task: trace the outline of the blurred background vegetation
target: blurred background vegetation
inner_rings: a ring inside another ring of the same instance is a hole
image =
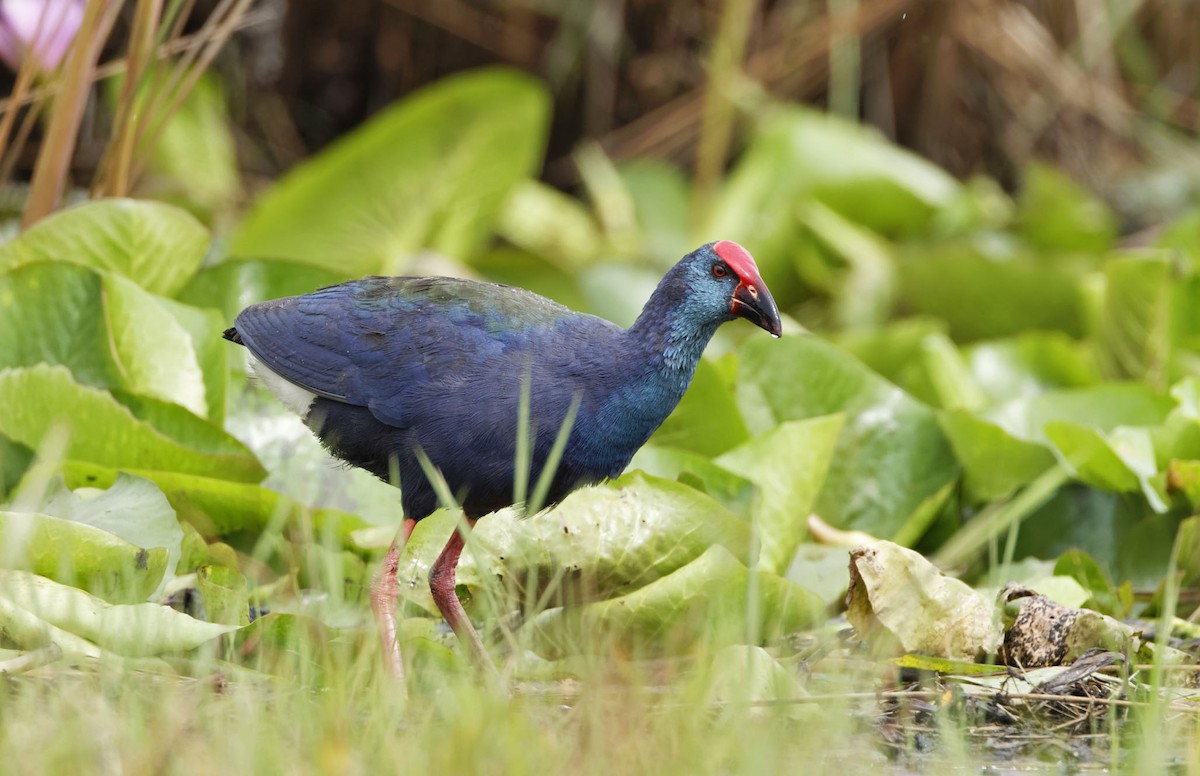
[[[1019,189],[1030,162],[1050,163],[1115,207],[1123,234],[1154,225],[1192,201],[1198,161],[1191,139],[1197,126],[1197,38],[1200,32],[1195,5],[1184,0],[1040,2],[1036,0],[970,0],[950,3],[915,0],[857,0],[703,3],[599,1],[574,3],[389,0],[221,2],[216,0],[162,4],[174,23],[157,36],[158,52],[210,59],[234,133],[238,166],[251,193],[398,99],[444,76],[483,65],[509,65],[539,78],[554,104],[542,179],[567,190],[580,180],[573,156],[583,141],[595,142],[616,163],[652,156],[709,178],[719,175],[728,155],[744,148],[748,132],[772,100],[812,104],[868,125],[958,177],[988,176],[1009,192]],[[70,166],[74,182],[86,186],[96,177],[113,125],[112,108],[93,92]],[[128,47],[137,21],[134,3],[109,3],[112,33],[101,40],[100,75],[112,76],[129,65],[145,67]],[[8,181],[28,179],[41,142],[35,126],[28,141],[7,144],[5,170]],[[720,101],[729,102],[728,127],[709,128]],[[39,103],[48,89],[15,93],[18,101]],[[0,84],[11,91],[17,78],[9,71]],[[232,208],[250,194],[230,191]]]
[[[518,284],[627,325],[667,267],[704,240],[736,239],[752,251],[786,318],[782,342],[730,325],[714,341],[686,398],[620,481],[577,494],[550,513],[522,522],[499,513],[481,521],[459,581],[514,676],[570,675],[572,658],[619,641],[622,655],[709,656],[720,646],[744,647],[778,693],[801,693],[793,660],[818,660],[841,644],[795,637],[837,613],[847,584],[846,547],[873,536],[915,548],[980,587],[1050,580],[1071,602],[1122,618],[1162,616],[1163,634],[1200,614],[1200,196],[1200,4],[1191,0],[728,0],[724,2],[488,0],[59,0],[1,4],[0,87],[0,226],[0,534],[6,585],[0,585],[0,661],[55,641],[71,655],[179,655],[231,632],[240,652],[217,651],[222,671],[303,659],[288,679],[323,687],[336,671],[375,669],[337,646],[365,640],[364,586],[400,515],[394,490],[333,466],[302,424],[246,384],[241,358],[217,336],[244,305],[367,274],[459,274]],[[403,561],[409,638],[427,670],[454,663],[452,645],[430,617],[422,576],[452,524],[445,514],[423,521]],[[44,584],[63,602],[94,594],[150,635],[131,641],[127,620],[83,623],[14,593]],[[136,606],[168,600],[185,619],[159,622],[167,608]],[[583,618],[566,617],[562,601],[585,604]]]

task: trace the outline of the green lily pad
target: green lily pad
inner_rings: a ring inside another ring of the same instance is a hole
[[[90,591],[113,603],[145,602],[158,587],[166,569],[169,554],[166,548],[144,549],[104,530],[75,521],[31,513],[0,512],[0,568],[21,569]]]
[[[473,605],[479,605],[497,582],[525,600],[550,593],[571,600],[590,600],[623,594],[649,583],[690,562],[716,543],[743,557],[749,556],[752,527],[708,496],[682,484],[633,471],[612,482],[574,492],[554,508],[524,519],[509,509],[485,517],[476,524],[458,567],[457,582],[471,594]],[[456,526],[453,515],[443,512],[420,521],[402,555],[398,572],[403,596],[435,612],[428,588],[428,569]]]
[[[34,366],[43,363],[66,365],[80,381],[102,388],[119,389],[176,403],[203,417],[208,410],[205,394],[206,385],[190,337],[158,297],[116,273],[101,274],[92,269],[68,263],[47,261],[24,265],[0,276],[0,367]]]
[[[1023,185],[1017,203],[1016,224],[1023,237],[1031,244],[1039,248],[1051,250],[1100,252],[1110,248],[1117,232],[1116,217],[1102,200],[1075,183],[1064,173],[1047,165],[1034,163],[1025,168]]]
[[[359,517],[334,509],[314,509],[276,492],[253,484],[171,471],[121,467],[121,471],[153,481],[162,491],[180,519],[185,520],[196,528],[202,536],[208,539],[246,532],[257,535],[273,525],[284,526],[310,524],[313,532],[322,536],[328,532],[348,540],[349,534],[367,526]],[[81,461],[66,461],[61,468],[68,487],[110,487],[120,475],[116,469]]]
[[[98,646],[74,634],[54,626],[4,596],[0,593],[0,631],[5,635],[5,641],[16,645],[19,649],[30,650],[45,648],[54,643],[66,655],[93,658],[103,657],[104,653]]]
[[[649,157],[641,157],[619,163],[617,170],[633,202],[636,220],[640,229],[644,255],[663,263],[663,269],[694,248],[694,236],[688,232],[691,209],[690,179],[683,171],[666,160]]]
[[[1010,338],[977,343],[966,351],[969,366],[977,384],[995,402],[1026,398],[1051,390],[1087,387],[1099,383],[1101,379],[1090,350],[1086,345],[1060,332],[1029,331]]]
[[[1141,379],[1161,383],[1166,376],[1167,363],[1170,358],[1173,272],[1169,258],[1164,253],[1131,255],[1110,258],[1104,265],[1105,286],[1095,336],[1096,358],[1103,374],[1111,379]]]
[[[806,196],[819,200],[846,218],[886,234],[910,234],[920,232],[939,209],[949,206],[961,195],[960,186],[952,177],[931,163],[884,140],[876,131],[811,108],[788,107],[777,110],[761,124],[744,155],[734,168],[720,198],[709,231],[734,240],[749,229],[749,234],[771,232],[794,204]]]
[[[63,365],[69,368],[78,381],[98,387],[115,388],[124,384],[123,377],[111,351],[105,318],[101,275],[87,268],[61,262],[43,261],[11,269],[0,275],[0,367],[32,367],[42,363]]]
[[[1089,599],[1081,605],[1110,616],[1121,617],[1127,615],[1117,593],[1116,588],[1108,575],[1093,558],[1081,550],[1073,549],[1061,554],[1054,565],[1054,575],[1071,576],[1088,591]],[[1181,549],[1181,568],[1183,554]]]
[[[783,421],[844,413],[847,419],[836,446],[831,465],[815,509],[827,523],[839,528],[861,530],[876,536],[919,537],[935,515],[928,504],[958,478],[959,468],[933,410],[904,393],[843,351],[813,336],[798,336],[775,341],[754,340],[745,345],[740,354],[738,396],[745,415],[750,418],[752,405],[769,427]]]
[[[1139,384],[1105,383],[1087,388],[1048,391],[1026,399],[1011,401],[988,410],[984,415],[989,420],[999,425],[1015,437],[1042,443],[1047,443],[1046,425],[1057,421],[1067,422],[1108,433],[1121,426],[1151,427],[1162,425],[1176,405],[1175,399]]]
[[[223,418],[226,374],[224,352],[216,352],[214,315],[151,293],[120,275],[65,262],[44,261],[23,265],[0,275],[0,367],[27,367],[45,363],[67,366],[79,382],[112,390],[120,390],[181,405],[201,417]]]
[[[165,549],[168,553],[164,576],[164,582],[175,574],[181,556],[184,535],[174,510],[156,484],[146,479],[122,473],[107,490],[89,488],[67,489],[60,476],[44,502],[38,509],[40,513],[89,525],[108,532],[140,547]]]
[[[1030,483],[1055,465],[1054,455],[1047,447],[1012,436],[1001,427],[963,410],[952,410],[939,414],[939,422],[964,470],[964,482],[970,501],[985,502],[1007,497],[1017,489]]]
[[[569,267],[578,265],[591,259],[603,244],[598,225],[593,217],[579,201],[541,182],[529,180],[517,183],[505,200],[498,217],[497,234],[514,245],[550,260],[557,265]]]
[[[971,244],[948,242],[925,245],[915,245],[907,250],[899,263],[899,303],[911,314],[926,315],[942,319],[947,323],[950,336],[959,343],[1010,336],[1031,329],[1055,330],[1079,337],[1084,331],[1084,317],[1081,269],[1067,262],[1049,261],[1044,257],[1021,254],[994,256]]]
[[[55,627],[84,639],[116,654],[131,656],[151,656],[190,650],[225,633],[233,631],[235,627],[201,621],[167,607],[151,603],[129,604],[112,604],[79,590],[27,572],[0,569],[0,597]]]
[[[227,324],[226,319],[216,310],[199,308],[171,299],[158,297],[154,300],[169,312],[190,338],[193,351],[203,377],[203,392],[206,402],[205,410],[197,414],[219,427],[224,424],[229,376],[230,355],[237,353],[228,342],[213,333],[222,331]]]
[[[155,297],[132,281],[114,275],[105,279],[103,290],[108,332],[125,381],[123,386],[134,393],[179,404],[202,418],[207,412],[205,383],[191,338],[172,313],[156,301]]]
[[[712,659],[710,684],[706,696],[708,703],[717,705],[730,704],[734,708],[747,703],[766,704],[774,702],[787,705],[782,707],[784,713],[792,719],[815,721],[822,712],[814,706],[795,702],[808,696],[795,672],[786,668],[762,647],[734,644],[718,650]]]
[[[734,398],[732,385],[726,382],[711,361],[703,358],[698,365],[692,382],[680,403],[654,434],[651,439],[654,444],[688,450],[711,457],[725,452],[748,440],[749,433]]]
[[[1072,485],[1061,489],[1022,523],[1014,557],[1054,558],[1075,548],[1088,553],[1113,581],[1130,581],[1134,586],[1154,588],[1166,573],[1167,563],[1180,521],[1177,515],[1156,513],[1143,498],[1131,498],[1125,494],[1103,491],[1081,485]]]
[[[805,522],[813,510],[832,464],[835,449],[846,420],[841,414],[806,420],[784,422],[772,431],[750,440],[716,459],[715,463],[746,478],[758,486],[759,493],[752,510],[755,528],[760,544],[759,567],[777,574],[785,572],[805,534]]]
[[[476,588],[487,580],[505,580],[520,588],[529,584],[544,585],[564,571],[564,594],[592,598],[619,595],[649,583],[685,565],[713,545],[721,545],[743,559],[750,553],[750,526],[708,496],[682,484],[632,472],[607,485],[575,491],[554,509],[524,520],[509,512],[496,513],[478,522],[474,534],[482,551],[478,560],[465,552],[459,568],[459,582]]]
[[[834,336],[834,342],[884,378],[899,384],[904,373],[918,355],[927,336],[945,331],[945,325],[933,318],[907,318],[892,322],[878,329],[845,332]]]
[[[249,593],[247,580],[240,571],[225,566],[205,565],[197,569],[197,585],[204,604],[205,616],[208,622],[237,626],[249,625]]]
[[[534,650],[548,659],[576,652],[616,647],[635,654],[647,656],[684,653],[701,644],[710,649],[730,644],[762,644],[813,625],[824,618],[824,604],[817,596],[782,578],[768,572],[751,572],[722,546],[713,546],[687,565],[627,595],[578,607],[557,608],[541,613],[531,624]]]
[[[40,365],[36,367],[0,370],[0,404],[9,409],[0,416],[0,433],[30,448],[37,448],[48,435],[63,430],[66,434],[65,457],[111,466],[127,466],[137,468],[166,468],[182,472],[253,481],[262,478],[265,473],[253,455],[239,445],[239,452],[208,453],[194,449],[158,430],[152,424],[139,419],[109,393],[77,383],[65,367]]]
[[[63,210],[42,220],[11,242],[0,246],[0,271],[35,262],[58,261],[74,263],[124,276],[152,293],[173,297],[199,269],[209,245],[209,233],[199,222],[184,210],[158,202],[127,199],[100,199]]]
[[[934,332],[926,336],[920,343],[907,367],[901,373],[901,385],[916,397],[935,407],[943,409],[964,409],[976,411],[987,405],[988,398],[970,370],[962,354],[951,340],[942,332]]]
[[[257,201],[231,242],[230,255],[244,259],[285,259],[356,276],[375,273],[394,274],[409,255],[425,248],[464,260],[488,238],[501,207],[513,186],[539,168],[548,113],[548,97],[539,83],[515,71],[489,69],[449,77],[376,114],[368,123],[293,170]]]
[[[1159,485],[1152,439],[1149,430],[1144,428],[1119,427],[1108,433],[1067,421],[1054,421],[1045,425],[1045,432],[1080,480],[1100,489],[1121,492],[1135,492],[1141,490],[1154,510],[1165,513],[1168,506],[1165,492],[1160,492],[1159,487],[1165,488],[1165,480]]]
[[[757,486],[748,479],[727,469],[697,453],[649,444],[638,450],[628,468],[643,471],[653,476],[677,480],[714,498],[734,513],[749,520],[753,503],[758,491]]]
[[[896,289],[896,274],[895,259],[891,246],[876,235],[817,202],[808,202],[801,210],[801,220],[823,248],[832,252],[843,266],[839,267],[837,285],[832,304],[835,317],[840,328],[849,329],[878,326],[886,320],[893,306]]]

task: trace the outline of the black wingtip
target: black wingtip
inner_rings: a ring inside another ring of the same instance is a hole
[[[229,327],[223,333],[223,338],[237,344],[244,345],[244,341],[242,340],[241,336],[236,327]]]

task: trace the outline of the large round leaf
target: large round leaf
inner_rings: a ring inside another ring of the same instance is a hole
[[[874,131],[848,121],[810,109],[793,107],[776,111],[762,127],[733,172],[719,202],[711,232],[736,240],[739,234],[756,235],[765,227],[768,241],[781,220],[792,219],[797,200],[806,197],[817,198],[851,220],[886,233],[910,233],[922,231],[936,210],[949,206],[961,195],[961,188],[949,174],[916,155],[892,145]]]
[[[1025,170],[1022,190],[1017,202],[1016,224],[1025,240],[1036,247],[1047,250],[1100,252],[1110,248],[1118,230],[1117,218],[1103,200],[1076,183],[1065,173],[1043,164],[1032,164]]]
[[[199,308],[171,299],[156,297],[156,301],[172,315],[190,338],[197,363],[203,376],[204,394],[207,404],[206,411],[202,415],[219,426],[224,423],[229,376],[228,369],[231,353],[237,353],[231,344],[216,334],[228,325],[226,319],[216,310]]]
[[[143,602],[155,591],[163,577],[168,560],[168,550],[164,548],[145,549],[99,528],[71,520],[33,513],[0,512],[0,568],[22,569],[91,591],[113,602]]]
[[[112,466],[164,469],[248,481],[260,480],[266,474],[253,455],[232,438],[226,443],[238,452],[209,453],[195,449],[155,428],[151,423],[141,420],[106,391],[88,387],[76,382],[65,367],[42,365],[36,367],[0,370],[0,405],[6,409],[0,415],[0,433],[30,448],[36,448],[51,434],[66,431],[65,457]]]
[[[152,603],[113,605],[74,588],[24,572],[0,570],[0,597],[58,629],[78,636],[116,654],[132,656],[145,656],[190,650],[220,635],[233,631],[236,627],[201,621],[167,607]]]
[[[992,401],[997,402],[1025,398],[1053,389],[1085,387],[1097,383],[1100,379],[1091,350],[1084,344],[1058,332],[1038,331],[1027,331],[1015,337],[978,343],[967,350],[966,354],[971,372],[976,382]]]
[[[1022,523],[1014,557],[1052,558],[1075,548],[1090,554],[1118,585],[1127,580],[1136,586],[1154,588],[1166,572],[1173,542],[1180,524],[1179,514],[1155,515],[1145,500],[1118,493],[1106,492],[1079,485],[1061,488],[1054,496]]]
[[[688,451],[648,444],[636,453],[628,468],[640,470],[657,477],[677,480],[713,497],[736,514],[750,520],[753,506],[760,490],[750,479],[727,469],[700,454]]]
[[[195,527],[203,537],[210,539],[243,532],[258,535],[272,525],[281,526],[305,525],[320,536],[330,532],[335,536],[348,537],[351,532],[365,528],[366,524],[359,517],[334,509],[313,509],[274,491],[248,483],[170,471],[122,467],[121,471],[153,481],[162,491],[180,519],[185,520]],[[110,488],[120,475],[116,469],[80,461],[68,461],[62,466],[66,485],[72,488],[87,487]]]
[[[1015,437],[996,425],[963,410],[952,410],[939,414],[940,424],[964,469],[964,482],[970,500],[982,502],[1009,496],[1018,488],[1026,485],[1055,465],[1054,455],[1047,447]]]
[[[424,248],[465,259],[488,236],[505,197],[516,182],[535,172],[540,162],[548,110],[547,95],[537,82],[512,70],[486,70],[444,79],[386,110],[312,160],[297,167],[257,202],[231,244],[231,255],[238,258],[282,258],[352,274],[393,273],[405,257]]]
[[[207,413],[204,379],[189,334],[173,315],[149,293],[131,281],[117,275],[110,275],[104,282],[106,318],[113,349],[129,390],[139,394],[179,404],[201,417]]]
[[[738,395],[744,414],[770,426],[785,420],[797,420],[845,412],[846,424],[840,435],[831,467],[815,509],[822,518],[836,527],[858,529],[879,537],[919,538],[934,515],[934,508],[959,473],[958,466],[933,411],[872,371],[845,352],[814,336],[795,336],[776,341],[756,340],[748,343],[740,353]]]
[[[183,306],[150,293],[125,277],[115,273],[99,273],[87,267],[47,260],[22,266],[0,275],[0,368],[30,366],[45,363],[67,366],[78,381],[98,387],[121,390],[178,404],[201,416],[207,415],[206,377],[201,371],[192,339],[174,313]]]
[[[43,363],[67,366],[78,381],[98,387],[114,388],[125,385],[111,350],[104,314],[101,275],[86,268],[59,262],[38,262],[0,274],[0,367],[31,367]]]
[[[995,257],[970,244],[916,245],[898,264],[901,305],[910,312],[941,318],[946,321],[953,339],[959,342],[1007,336],[1031,329],[1059,330],[1075,336],[1082,334],[1084,319],[1081,270],[1070,262],[1047,261],[1047,257],[1023,254]]]
[[[1141,384],[1117,383],[1107,383],[1085,388],[1048,391],[1024,400],[1011,401],[985,412],[987,418],[1018,438],[1044,443],[1047,439],[1045,431],[1047,424],[1056,421],[1066,421],[1107,432],[1121,426],[1157,426],[1163,423],[1177,403],[1171,397],[1152,390]]]
[[[559,657],[581,650],[606,649],[615,644],[621,648],[646,655],[678,654],[692,650],[700,642],[710,649],[732,643],[764,643],[821,621],[826,606],[817,596],[787,580],[767,572],[752,572],[723,547],[713,546],[689,564],[627,595],[578,607],[566,607],[546,611],[532,622],[534,649],[548,657]]]
[[[703,358],[698,365],[692,382],[680,403],[654,434],[652,439],[655,444],[688,450],[711,456],[722,453],[744,442],[750,436],[734,399],[732,388],[711,361]]]
[[[1171,326],[1174,279],[1169,255],[1163,252],[1158,254],[1133,255],[1112,258],[1104,264],[1105,282],[1103,300],[1095,333],[1097,361],[1105,375],[1113,379],[1142,379],[1161,385],[1164,380],[1171,347]]]
[[[716,459],[716,463],[747,478],[758,486],[759,493],[752,510],[757,535],[761,545],[759,567],[778,574],[786,571],[806,531],[805,524],[823,487],[845,419],[841,414],[807,420],[785,422],[766,434],[754,438]]]
[[[57,213],[39,222],[15,240],[0,247],[0,270],[38,261],[54,260],[75,263],[123,275],[153,293],[172,296],[186,284],[199,268],[209,245],[208,231],[186,211],[162,203],[124,199],[105,199],[89,202]]]
[[[720,544],[744,559],[750,552],[750,525],[731,513],[712,498],[682,484],[632,472],[607,485],[578,490],[553,509],[523,520],[507,509],[479,520],[458,569],[458,582],[477,592],[498,580],[519,590],[541,590],[553,584],[568,598],[603,598],[636,589],[690,562],[713,544]],[[428,569],[453,529],[454,519],[444,514],[422,521],[403,555],[399,574],[405,595],[433,610],[427,587]]]
[[[143,548],[164,548],[168,554],[164,577],[168,579],[175,575],[177,564],[180,558],[184,536],[175,512],[162,492],[151,480],[122,473],[106,491],[90,488],[67,489],[60,478],[56,478],[56,489],[50,492],[46,500],[37,510],[44,514],[70,520],[101,529]]]

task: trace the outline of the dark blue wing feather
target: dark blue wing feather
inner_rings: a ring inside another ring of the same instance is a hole
[[[238,316],[235,327],[247,348],[270,369],[316,395],[368,408],[380,421],[403,428],[415,418],[468,420],[472,406],[495,407],[494,394],[511,395],[526,370],[532,369],[535,383],[555,385],[569,403],[573,378],[595,382],[596,351],[602,352],[623,330],[608,321],[576,312],[533,293],[514,287],[449,278],[369,278],[322,289],[309,295],[270,301],[249,307]],[[594,357],[576,352],[576,344],[583,342]]]

